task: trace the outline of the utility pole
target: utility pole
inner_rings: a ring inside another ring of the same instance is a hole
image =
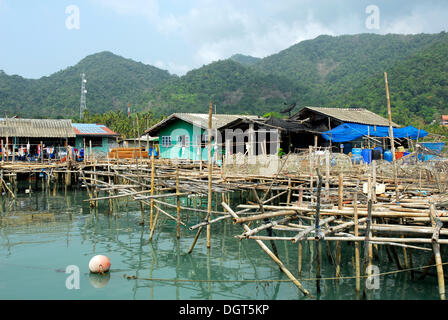
[[[82,81],[81,92],[80,111],[80,120],[81,118],[82,120],[84,111],[87,110],[86,101],[86,97],[87,91],[85,87],[86,82],[87,82],[85,73],[82,73],[81,75]]]

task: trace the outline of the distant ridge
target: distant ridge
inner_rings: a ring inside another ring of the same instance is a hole
[[[394,122],[402,125],[430,123],[442,114],[448,114],[448,65],[444,57],[448,56],[448,35],[444,32],[436,34],[398,35],[363,34],[336,36],[320,36],[314,39],[303,41],[263,59],[237,54],[225,60],[217,61],[190,71],[181,78],[158,68],[118,56],[110,52],[102,52],[88,56],[77,64],[47,77],[35,80],[0,73],[0,116],[16,114],[23,117],[60,118],[76,117],[79,112],[80,88],[80,73],[87,73],[87,106],[90,113],[102,113],[112,110],[126,112],[127,104],[131,103],[132,111],[150,111],[158,116],[179,112],[207,112],[210,99],[215,104],[218,113],[263,115],[268,112],[280,112],[286,103],[297,103],[297,108],[308,106],[340,107],[349,108],[354,107],[365,108],[383,116],[387,116],[384,87],[384,72],[388,71]]]
[[[241,64],[245,66],[250,66],[256,63],[262,59],[260,58],[254,57],[246,55],[240,54],[236,54],[232,56],[231,55],[230,59]]]

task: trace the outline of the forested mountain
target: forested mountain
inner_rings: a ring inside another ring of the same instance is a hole
[[[384,72],[388,71],[394,121],[403,124],[430,123],[442,113],[448,113],[448,66],[446,58],[448,54],[448,35],[444,32],[438,34],[398,35],[386,35],[366,34],[338,36],[320,36],[315,39],[301,42],[278,53],[262,59],[237,54],[226,60],[218,61],[191,71],[181,77],[171,75],[166,71],[105,52],[88,56],[76,65],[49,76],[36,80],[25,79],[19,76],[10,76],[0,72],[0,116],[16,114],[23,117],[77,117],[79,112],[81,73],[87,73],[87,104],[90,114],[119,110],[125,113],[128,101],[136,112],[151,112],[156,118],[174,112],[207,112],[209,101],[213,100],[219,113],[261,114],[280,111],[285,103],[297,102],[298,107],[306,105],[338,107],[364,107],[381,114],[386,115]]]
[[[390,92],[393,118],[399,123],[421,126],[425,123],[427,124],[438,118],[443,114],[448,114],[448,39],[445,38],[409,58],[395,64],[388,69],[388,80]],[[383,72],[379,72],[374,76],[354,86],[344,94],[336,95],[327,105],[331,107],[339,106],[343,107],[354,106],[362,106],[374,112],[387,115],[385,91],[385,81]]]
[[[230,59],[241,64],[245,66],[250,66],[260,61],[262,59],[246,55],[238,54],[236,54],[232,56],[231,55]]]
[[[74,117],[79,115],[79,110],[81,87],[81,73],[87,73],[87,106],[90,111],[101,113],[111,110],[124,110],[128,103],[134,105],[144,103],[140,98],[143,92],[151,90],[162,82],[176,77],[171,75],[166,71],[157,68],[120,57],[109,52],[102,52],[87,57],[74,66],[58,72],[48,77],[43,77],[37,80],[24,79],[18,76],[8,76],[0,71],[0,116],[5,114],[32,117]]]
[[[154,90],[149,92],[145,96],[150,103],[146,106],[157,115],[162,113],[169,114],[175,112],[208,112],[209,100],[216,104],[218,113],[255,114],[261,115],[272,108],[276,108],[286,100],[293,98],[293,93],[301,90],[290,80],[284,77],[275,75],[267,75],[247,67],[229,59],[215,62],[198,69],[190,71],[183,77],[166,82]]]
[[[297,96],[300,105],[328,105],[338,94],[350,92],[352,88],[357,87],[359,83],[383,73],[396,65],[438,42],[445,41],[448,37],[447,33],[437,34],[401,35],[390,34],[386,35],[367,34],[347,35],[335,37],[323,35],[311,40],[304,41],[278,53],[261,60],[251,67],[267,74],[275,74],[284,76],[301,85],[310,88],[311,96]]]

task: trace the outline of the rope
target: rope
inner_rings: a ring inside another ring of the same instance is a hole
[[[133,279],[138,280],[158,281],[171,282],[187,282],[208,283],[212,282],[221,283],[230,283],[234,282],[249,283],[265,282],[269,283],[274,282],[292,282],[288,279],[267,279],[263,280],[255,279],[228,280],[216,280],[201,279],[197,280],[191,279],[179,279],[157,278],[142,278],[134,276],[125,275],[123,276],[129,280]],[[314,281],[319,280],[323,281],[328,280],[341,280],[356,279],[356,276],[342,276],[338,277],[331,277],[309,278],[301,278],[297,280],[304,281]],[[374,276],[383,276],[416,270],[437,266],[437,264],[430,265],[412,268],[391,271],[378,274]],[[359,278],[367,279],[373,275],[360,275]],[[444,262],[446,263],[442,263],[442,266],[448,264],[448,262]]]

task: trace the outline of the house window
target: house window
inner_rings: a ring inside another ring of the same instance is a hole
[[[171,145],[171,136],[163,136],[162,139],[162,146],[165,147],[170,147]]]
[[[190,137],[187,135],[183,135],[178,137],[178,143],[180,147],[189,147],[190,145]]]

